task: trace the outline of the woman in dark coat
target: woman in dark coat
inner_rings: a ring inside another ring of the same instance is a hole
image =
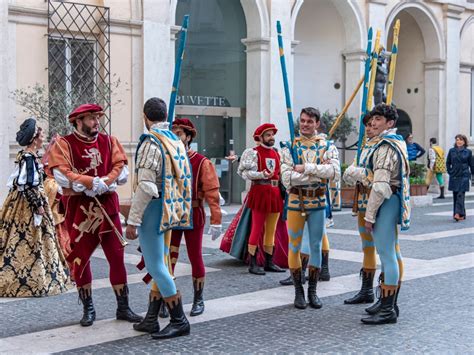
[[[453,192],[454,214],[454,219],[457,221],[464,220],[466,216],[464,200],[465,200],[465,192],[469,191],[471,174],[474,174],[474,162],[472,158],[472,151],[467,148],[468,144],[467,137],[459,133],[455,138],[455,146],[449,150],[446,163],[449,176],[449,184],[448,189]]]

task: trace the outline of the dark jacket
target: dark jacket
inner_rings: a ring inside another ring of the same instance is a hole
[[[425,150],[417,143],[414,142],[410,144],[408,142],[407,144],[408,160],[411,161],[413,161],[425,154]]]
[[[447,167],[447,171],[450,177],[448,189],[451,191],[464,192],[469,191],[471,174],[474,174],[474,162],[472,158],[472,151],[466,148],[451,148],[448,154],[446,163]]]

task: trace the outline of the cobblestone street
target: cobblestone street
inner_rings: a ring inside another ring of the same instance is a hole
[[[457,223],[452,220],[452,199],[434,200],[434,206],[413,209],[412,226],[408,232],[400,234],[401,249],[405,264],[405,279],[399,298],[400,314],[397,324],[372,327],[360,323],[366,305],[346,306],[342,301],[360,288],[359,273],[361,259],[360,240],[357,234],[356,222],[348,209],[334,213],[335,227],[328,230],[331,247],[330,260],[331,281],[318,283],[318,292],[325,306],[319,310],[310,309],[300,310],[293,308],[293,287],[281,287],[278,281],[286,274],[249,275],[245,265],[217,249],[220,241],[214,242],[206,234],[203,251],[207,272],[205,293],[206,311],[202,316],[188,318],[192,324],[191,336],[164,341],[153,341],[150,336],[133,331],[131,324],[115,320],[115,298],[108,282],[108,266],[101,250],[97,251],[92,261],[95,282],[93,295],[98,318],[92,327],[82,328],[78,323],[82,313],[75,290],[59,296],[37,299],[0,299],[0,353],[144,354],[149,353],[304,353],[324,352],[419,353],[470,353],[474,347],[474,323],[472,295],[474,291],[474,197],[469,195],[466,199],[467,221]],[[126,247],[132,310],[144,313],[147,307],[148,290],[141,280],[143,273],[134,267],[139,259],[136,241]],[[176,281],[184,299],[185,309],[188,314],[192,297],[191,269],[183,245]],[[224,207],[229,213],[224,219],[227,226],[239,206]]]

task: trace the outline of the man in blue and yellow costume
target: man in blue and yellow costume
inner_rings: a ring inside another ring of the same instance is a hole
[[[185,229],[192,229],[192,197],[191,193],[192,179],[192,174],[185,147],[179,138],[169,130],[169,126],[165,102],[158,98],[151,98],[144,104],[144,121],[149,133],[141,135],[136,155],[136,165],[137,183],[130,210],[126,232],[127,238],[136,239],[138,234],[140,246],[148,273],[152,276],[154,283],[150,292],[148,312],[143,321],[133,326],[135,330],[150,332],[153,339],[166,339],[190,334],[190,326],[184,313],[181,296],[166,264],[166,259],[169,254],[169,241],[172,228]],[[157,316],[159,310],[164,301],[170,313],[170,323],[160,332]]]
[[[382,103],[376,106],[370,113],[372,120],[371,126],[374,136],[378,136],[378,141],[368,155],[367,172],[369,176],[373,176],[373,181],[365,212],[365,231],[373,235],[375,246],[380,257],[384,274],[381,290],[380,306],[375,314],[361,320],[366,324],[379,324],[396,323],[398,317],[395,307],[400,287],[399,248],[397,251],[398,237],[398,223],[402,230],[408,230],[410,222],[409,165],[406,144],[401,136],[396,134],[396,124],[398,115],[394,107]]]
[[[300,255],[305,222],[308,224],[310,252],[309,264],[308,293],[309,305],[313,308],[321,308],[322,304],[316,293],[316,288],[321,266],[321,247],[325,221],[326,187],[330,178],[337,182],[340,177],[340,164],[336,147],[323,136],[317,134],[317,130],[320,124],[320,112],[314,108],[309,107],[303,109],[300,115],[300,135],[292,142],[283,143],[281,153],[282,157],[281,161],[282,181],[288,192],[287,205],[288,231],[289,239],[288,262],[295,289],[295,297],[294,304],[296,308],[303,309],[307,307],[302,282],[302,275],[301,271],[302,265]]]

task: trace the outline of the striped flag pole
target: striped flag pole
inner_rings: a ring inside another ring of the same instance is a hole
[[[185,15],[183,21],[181,29],[180,41],[178,51],[178,53],[175,64],[174,76],[169,105],[168,116],[168,120],[171,124],[174,119],[174,113],[177,95],[179,87],[181,67],[184,56],[185,45],[187,36],[187,32],[189,20],[189,15]]]
[[[362,143],[364,138],[365,132],[365,127],[363,123],[363,118],[367,111],[367,99],[369,87],[370,65],[371,61],[372,39],[373,35],[373,31],[370,26],[368,33],[368,40],[366,52],[367,57],[365,61],[365,69],[364,78],[363,93],[361,109],[361,114],[359,122],[359,134],[358,141],[357,160],[356,158],[357,165],[359,165],[360,155],[362,148]]]
[[[395,74],[396,65],[398,50],[398,44],[400,25],[400,20],[397,20],[393,29],[393,34],[392,47],[390,64],[389,73],[386,92],[387,92],[386,104],[389,105],[392,103],[393,95],[393,89]]]

